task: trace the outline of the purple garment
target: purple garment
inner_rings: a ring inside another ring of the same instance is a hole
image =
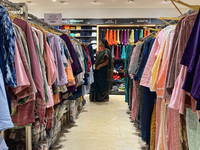
[[[200,13],[199,11],[194,25],[189,39],[183,55],[181,62],[181,64],[187,66],[188,68],[187,74],[185,80],[183,87],[184,90],[191,93],[194,99],[200,102],[200,63],[199,57],[200,53],[199,48],[200,50]]]
[[[125,30],[124,33],[124,45],[127,45],[127,30]]]
[[[47,36],[49,39],[50,46],[56,62],[57,73],[56,86],[56,87],[60,87],[68,83],[67,77],[65,71],[65,70],[62,59],[61,53],[61,49],[59,39],[56,35],[49,33],[48,32]]]
[[[71,64],[72,68],[74,74],[79,68],[78,62],[77,62],[75,54],[75,51],[71,42],[69,38],[66,34],[64,34],[60,36],[66,43],[69,51],[71,55],[73,62],[73,63]]]
[[[44,84],[41,69],[38,68],[41,68],[37,53],[36,48],[34,41],[34,39],[32,29],[30,25],[27,21],[18,18],[14,18],[16,19],[12,22],[14,23],[20,27],[24,32],[26,36],[27,42],[31,64],[33,79],[37,89],[38,89],[40,95],[42,99],[45,99]]]

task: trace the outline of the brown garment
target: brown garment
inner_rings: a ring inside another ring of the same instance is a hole
[[[193,13],[195,14],[192,14],[182,18],[179,22],[175,30],[174,38],[172,45],[172,47],[169,60],[166,77],[164,91],[164,98],[166,99],[170,99],[171,97],[175,82],[179,74],[181,69],[181,65],[180,62],[185,48],[190,35],[192,29],[197,15],[197,13]]]

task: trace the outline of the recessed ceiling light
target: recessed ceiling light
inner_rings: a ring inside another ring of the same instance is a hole
[[[52,0],[55,2],[57,0]]]
[[[60,1],[60,4],[66,4],[66,1]]]
[[[27,4],[32,4],[32,1],[26,1]]]
[[[94,0],[94,3],[99,3],[99,1],[98,0]]]
[[[128,0],[128,2],[133,2],[135,0]]]

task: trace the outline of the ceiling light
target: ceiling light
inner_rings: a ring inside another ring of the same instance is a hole
[[[66,4],[66,1],[60,1],[60,4]]]
[[[32,1],[26,1],[27,4],[32,4]]]
[[[94,3],[99,3],[99,1],[98,0],[94,0]]]
[[[133,2],[135,0],[128,0],[128,2]]]
[[[55,2],[57,0],[52,0]]]

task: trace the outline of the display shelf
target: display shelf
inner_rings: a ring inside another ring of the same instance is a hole
[[[110,94],[113,95],[125,95],[125,91],[111,91]]]
[[[79,31],[92,32],[96,32],[98,30],[94,29],[96,30],[90,29],[77,29],[79,30],[73,29],[69,29],[71,30],[67,30],[65,31],[70,31],[74,32]]]
[[[125,83],[125,81],[115,81],[113,80],[114,83]]]
[[[96,38],[96,36],[75,36],[75,38]]]

